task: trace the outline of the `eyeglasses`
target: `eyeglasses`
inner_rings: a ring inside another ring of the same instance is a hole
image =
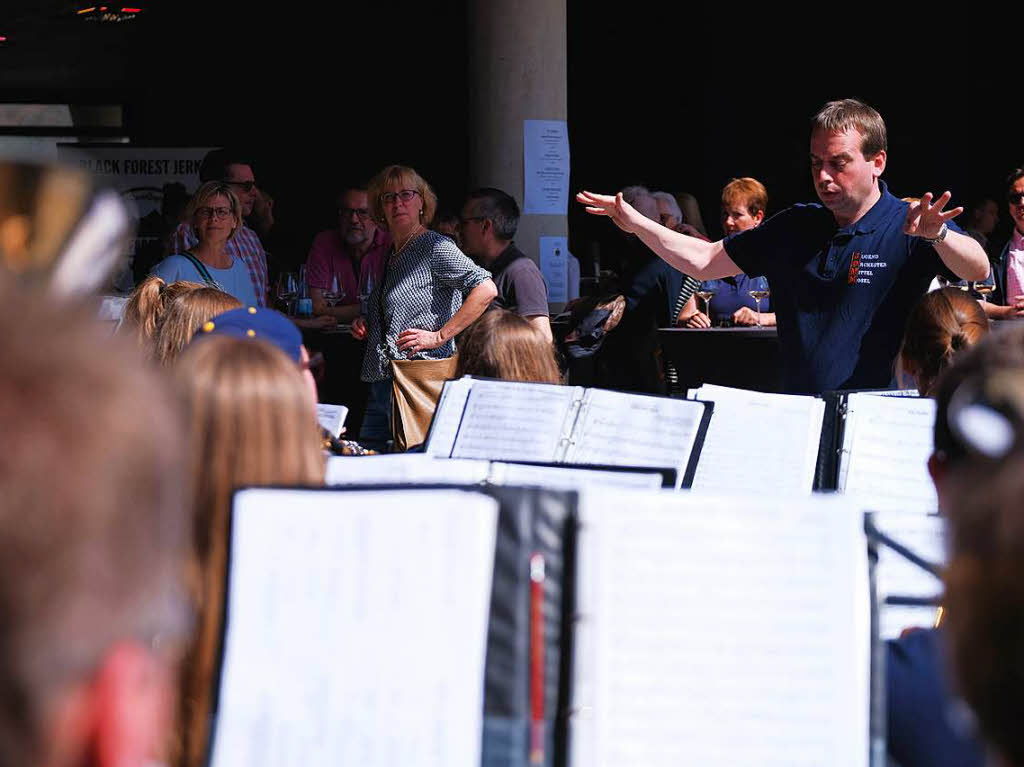
[[[1019,205],[1024,201],[1024,192],[1015,192],[1007,194],[1007,199],[1010,204]]]
[[[370,212],[364,208],[353,208],[341,207],[339,210],[339,214],[344,218],[348,218],[354,214],[359,220],[364,221],[370,218]]]
[[[382,202],[386,205],[391,205],[397,200],[404,202],[408,202],[419,193],[417,190],[407,189],[397,192],[387,192],[382,194],[381,197]]]
[[[223,183],[234,187],[238,187],[247,193],[252,192],[256,187],[256,182],[251,180],[249,181],[232,181],[224,180]]]
[[[195,210],[195,214],[197,217],[206,219],[214,217],[219,220],[222,220],[230,217],[232,213],[231,209],[222,207],[215,208],[207,207],[201,207]]]

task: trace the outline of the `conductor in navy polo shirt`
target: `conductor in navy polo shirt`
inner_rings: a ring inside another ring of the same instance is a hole
[[[989,274],[989,263],[981,246],[951,222],[964,208],[946,209],[951,197],[949,191],[934,199],[930,192],[909,205],[891,194],[881,178],[887,163],[886,125],[877,111],[859,101],[848,99],[826,103],[811,121],[810,162],[812,177],[821,204],[799,204],[778,213],[759,227],[709,243],[674,232],[641,215],[618,195],[612,196],[581,192],[576,196],[589,213],[608,216],[623,230],[635,234],[668,264],[701,280],[716,279],[740,273],[766,275],[771,286],[779,334],[785,390],[792,393],[819,393],[832,389],[887,388],[893,379],[893,363],[899,349],[907,316],[936,274],[968,280],[984,280]]]

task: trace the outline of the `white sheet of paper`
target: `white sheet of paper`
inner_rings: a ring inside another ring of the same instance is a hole
[[[484,665],[497,515],[497,502],[480,494],[460,491],[348,492],[274,490],[246,490],[236,496],[225,656],[211,767],[305,767],[332,764],[390,767],[412,764],[429,767],[479,767],[481,752]]]
[[[109,321],[120,321],[128,298],[123,296],[103,296],[99,307],[98,316],[100,320]]]
[[[848,395],[846,424],[844,430],[843,451],[840,456],[839,491],[855,498],[863,509],[873,511],[914,511],[922,513],[936,513],[938,502],[934,487],[927,469],[927,461],[932,451],[935,402],[929,398],[885,397],[857,393]]]
[[[486,461],[434,458],[425,454],[406,454],[370,456],[337,456],[328,458],[325,483],[330,486],[385,484],[480,484],[487,480],[491,465]]]
[[[317,420],[320,425],[336,437],[340,436],[341,430],[347,417],[348,411],[347,406],[319,403],[316,405],[317,415]]]
[[[662,486],[662,474],[647,472],[627,472],[525,465],[521,464],[493,463],[491,467],[490,483],[498,485],[537,486],[546,488],[570,490],[596,486],[647,489],[656,489]]]
[[[466,402],[474,380],[468,377],[462,378],[445,383],[434,415],[425,449],[427,455],[446,458],[451,456]]]
[[[567,237],[557,237],[541,236],[539,250],[540,256],[540,269],[548,288],[548,303],[563,303],[569,301],[568,266],[569,259],[568,242]]]
[[[525,120],[523,129],[524,145],[524,214],[566,215],[568,208],[570,157],[567,122],[563,120]]]
[[[868,763],[870,625],[866,546],[860,514],[840,498],[775,499],[771,494],[729,499],[683,493],[602,491],[584,493],[578,549],[576,646],[573,708],[581,711],[570,720],[571,764],[576,767],[724,765],[865,767]]]
[[[824,412],[824,402],[814,397],[764,393],[706,384],[695,391],[700,400],[715,402],[715,406],[692,485],[694,490],[716,492],[728,491],[800,494],[812,492]]]
[[[579,298],[580,278],[580,262],[572,253],[568,253],[568,266],[567,270],[568,278],[568,300],[573,300]]]
[[[645,467],[674,468],[678,471],[677,484],[681,483],[704,412],[704,405],[685,400],[629,394],[593,388],[587,392],[581,414],[578,419],[574,441],[565,459],[573,463]]]
[[[942,566],[947,562],[946,527],[943,519],[937,515],[925,515],[912,512],[895,511],[873,513],[874,524],[882,532],[927,561]],[[943,586],[940,580],[908,560],[887,546],[878,545],[879,556],[875,570],[877,589],[880,599],[891,595],[928,598],[934,598],[942,594]],[[937,616],[937,609],[933,607],[895,606],[882,604],[881,608],[880,635],[882,639],[896,639],[905,628],[931,628]]]
[[[467,401],[461,425],[451,454],[453,458],[473,458],[491,460],[531,461],[545,463],[559,460],[568,428],[567,420],[575,417],[573,400],[581,395],[576,387],[483,380],[475,380]]]

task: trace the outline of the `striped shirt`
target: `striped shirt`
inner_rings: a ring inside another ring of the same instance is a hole
[[[268,283],[266,254],[257,233],[243,224],[234,237],[225,244],[226,252],[246,265],[259,306],[266,306],[267,282]],[[194,228],[189,224],[182,222],[172,234],[169,245],[171,253],[183,253],[194,248],[199,243]]]
[[[436,331],[449,321],[462,306],[464,296],[491,276],[489,272],[476,265],[447,237],[428,230],[413,239],[396,258],[389,253],[384,279],[376,284],[368,300],[367,317],[367,346],[361,373],[362,381],[373,382],[391,379],[390,361],[396,359],[446,359],[455,353],[454,339],[450,339],[436,349],[421,351],[411,357],[397,349],[397,336],[404,330],[414,328]]]

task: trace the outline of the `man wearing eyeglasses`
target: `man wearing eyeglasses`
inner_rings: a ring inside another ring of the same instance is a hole
[[[234,149],[217,149],[208,153],[201,164],[199,174],[201,182],[220,181],[229,185],[241,203],[243,219],[251,214],[259,193],[249,158]],[[244,223],[226,245],[225,252],[246,264],[259,306],[265,306],[268,282],[266,253],[258,234]],[[197,246],[198,238],[191,224],[181,223],[170,237],[168,254],[183,253]]]
[[[312,243],[307,262],[307,276],[315,316],[330,315],[342,322],[349,322],[360,315],[362,297],[368,295],[374,285],[379,282],[391,240],[387,232],[377,227],[370,216],[367,190],[358,186],[343,189],[338,198],[339,227],[318,233]]]
[[[462,209],[460,219],[460,231],[463,251],[489,271],[498,290],[498,295],[493,304],[521,315],[550,342],[552,338],[549,314],[547,285],[537,265],[514,245],[513,238],[517,230],[520,212],[516,201],[505,192],[492,188],[482,188],[471,192]]]

